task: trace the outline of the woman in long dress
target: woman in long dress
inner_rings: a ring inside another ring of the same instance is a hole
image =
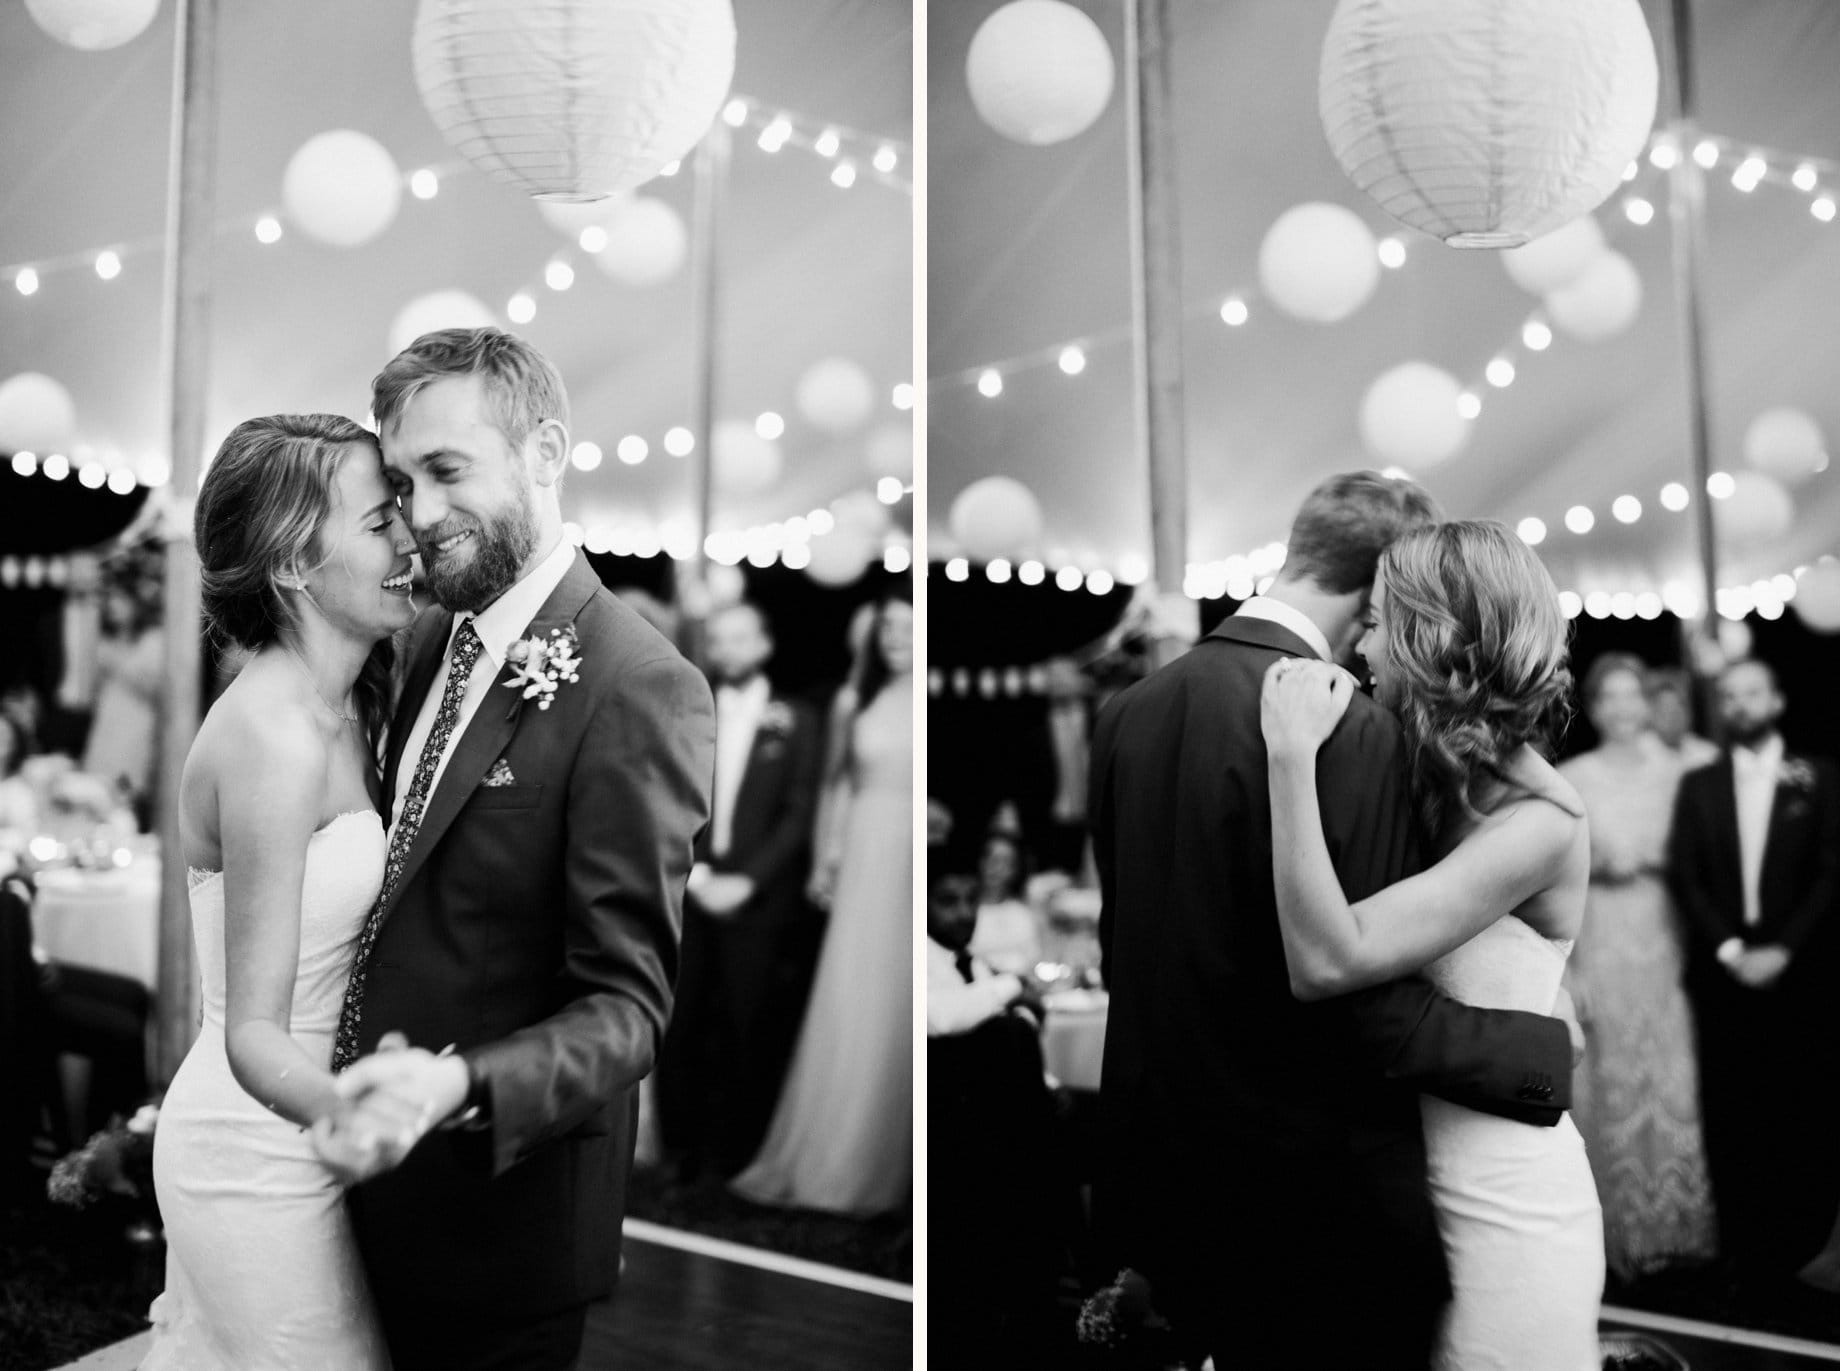
[[[1569,983],[1588,1046],[1574,1083],[1574,1117],[1587,1146],[1605,1215],[1606,1254],[1610,1270],[1626,1280],[1683,1260],[1710,1259],[1716,1250],[1716,1229],[1702,1136],[1693,1017],[1683,984],[1685,953],[1677,912],[1665,881],[1666,845],[1682,763],[1650,733],[1643,663],[1627,653],[1601,655],[1586,673],[1581,700],[1601,739],[1599,746],[1558,768],[1584,801],[1591,837],[1591,874],[1584,929],[1568,969]]]
[[[381,886],[386,852],[375,759],[387,701],[390,635],[411,622],[409,537],[370,432],[336,416],[281,416],[242,423],[221,446],[198,496],[195,520],[206,615],[217,636],[254,654],[203,721],[180,779],[180,828],[203,991],[202,1028],[163,1101],[153,1171],[168,1243],[167,1286],[150,1311],[154,1339],[141,1371],[388,1371],[389,1361],[346,1216],[343,1187],[317,1156],[307,1130],[338,1104],[329,1062],[356,939]]]
[[[911,1037],[912,917],[912,606],[906,597],[882,600],[854,689],[842,783],[833,802],[822,808],[813,893],[828,898],[830,916],[810,1000],[788,1075],[762,1147],[750,1165],[730,1183],[733,1192],[759,1203],[868,1215],[895,1209],[910,1198],[912,1177]]]
[[[1315,776],[1316,754],[1339,720],[1354,690],[1353,677],[1324,662],[1282,659],[1268,671],[1261,711],[1269,758],[1275,888],[1284,950],[1294,992],[1308,1000],[1344,993],[1421,970],[1450,997],[1474,1005],[1549,1014],[1583,916],[1590,853],[1583,804],[1534,746],[1569,689],[1565,625],[1550,578],[1531,550],[1499,523],[1453,522],[1408,533],[1381,556],[1363,650],[1377,682],[1377,699],[1400,714],[1419,812],[1438,860],[1428,869],[1350,906],[1343,894],[1323,835]],[[1453,1285],[1433,1364],[1442,1371],[1597,1371],[1596,1321],[1605,1271],[1600,1210],[1582,1139],[1568,1117],[1546,1129],[1422,1096],[1428,1179]]]

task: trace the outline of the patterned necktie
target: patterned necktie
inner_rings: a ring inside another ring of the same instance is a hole
[[[482,646],[471,617],[463,621],[453,640],[450,669],[434,722],[422,749],[390,843],[382,887],[360,934],[338,1024],[331,1066],[336,1073],[356,1060],[363,995],[371,956],[384,911],[396,889],[410,849],[419,830],[436,771],[459,717],[461,703]]]

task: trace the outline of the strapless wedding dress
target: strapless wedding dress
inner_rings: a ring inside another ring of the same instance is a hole
[[[1430,1187],[1455,1293],[1446,1314],[1434,1367],[1442,1371],[1595,1371],[1601,1364],[1596,1329],[1604,1277],[1603,1217],[1581,1137],[1567,1113],[1554,1128],[1527,1125],[1426,1096],[1421,1098]],[[1450,997],[1471,1005],[1550,1014],[1572,942],[1547,939],[1512,915],[1500,920],[1426,969],[1426,975]]]
[[[307,1132],[255,1101],[232,1076],[225,1050],[224,884],[221,873],[192,871],[190,903],[203,991],[202,1029],[166,1094],[155,1135],[154,1176],[168,1244],[166,1290],[152,1305],[153,1340],[140,1371],[385,1371],[390,1366],[346,1213],[343,1188],[317,1158]],[[363,811],[341,815],[311,836],[303,881],[298,963],[289,1032],[314,1062],[328,1065],[357,937],[381,886],[387,850],[379,815]]]

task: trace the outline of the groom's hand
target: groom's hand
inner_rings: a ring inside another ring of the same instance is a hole
[[[376,1053],[354,1063],[337,1077],[334,1084],[344,1106],[314,1126],[314,1144],[324,1162],[349,1183],[365,1180],[398,1166],[427,1132],[462,1106],[469,1088],[466,1066],[460,1058],[409,1047],[401,1034],[385,1034]]]

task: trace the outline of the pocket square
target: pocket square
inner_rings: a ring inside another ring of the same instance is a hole
[[[486,787],[497,787],[510,786],[516,784],[516,779],[507,762],[501,758],[496,763],[480,784]]]

